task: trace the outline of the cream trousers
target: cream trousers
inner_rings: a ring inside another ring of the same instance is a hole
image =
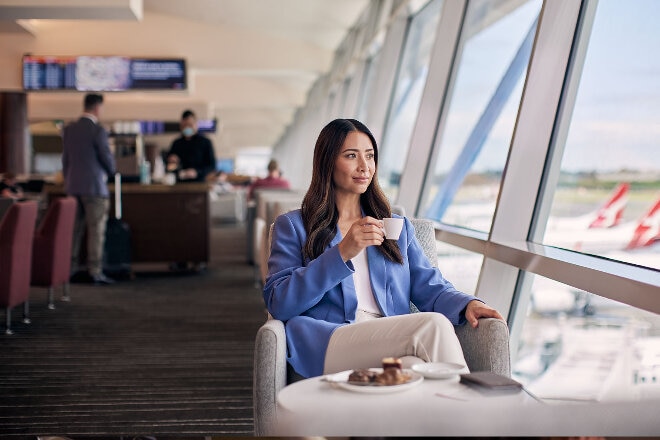
[[[406,368],[415,363],[426,362],[451,362],[466,366],[463,352],[452,324],[443,314],[432,312],[421,312],[404,315],[365,320],[340,327],[332,334],[326,353],[324,373],[329,374],[351,369],[360,369],[381,366],[382,357],[400,357]]]
[[[110,204],[108,198],[92,196],[79,196],[79,200],[74,229],[72,248],[72,270],[75,271],[79,269],[79,257],[82,239],[86,229],[87,235],[87,266],[89,274],[95,276],[102,273],[103,254],[105,241],[106,226]]]

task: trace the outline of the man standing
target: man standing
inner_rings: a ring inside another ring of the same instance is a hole
[[[111,284],[115,281],[102,273],[103,252],[109,207],[109,192],[107,186],[108,177],[115,175],[115,163],[113,155],[109,148],[107,131],[98,123],[103,102],[103,96],[98,94],[87,94],[84,99],[84,112],[78,120],[65,127],[63,134],[63,171],[66,194],[76,197],[78,204],[72,251],[72,269],[79,269],[79,254],[82,237],[87,229],[87,268],[89,275],[95,284]]]
[[[197,122],[195,114],[190,110],[185,110],[182,115],[180,124],[181,130],[181,136],[173,142],[168,153],[168,164],[175,162],[178,166],[177,180],[180,182],[204,182],[207,174],[215,170],[216,164],[215,156],[213,146],[209,139],[197,133]]]

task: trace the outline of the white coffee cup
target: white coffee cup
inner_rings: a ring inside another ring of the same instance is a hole
[[[176,182],[176,176],[174,173],[170,172],[167,172],[163,178],[163,183],[167,185],[174,185]]]
[[[383,218],[385,234],[386,239],[398,239],[402,230],[404,222],[404,218]]]

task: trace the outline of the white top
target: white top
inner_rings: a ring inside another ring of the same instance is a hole
[[[381,313],[376,302],[371,286],[368,265],[368,260],[366,252],[363,249],[358,255],[351,260],[355,269],[353,276],[354,283],[357,296],[357,308],[366,312],[380,316]]]

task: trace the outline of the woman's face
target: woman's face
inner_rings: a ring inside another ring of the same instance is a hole
[[[374,148],[368,136],[362,132],[352,131],[347,136],[336,159],[333,174],[333,180],[337,193],[354,194],[361,194],[365,192],[370,184],[376,169]]]

